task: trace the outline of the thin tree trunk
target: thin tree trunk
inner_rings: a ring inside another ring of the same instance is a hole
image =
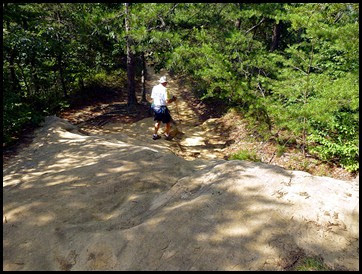
[[[23,69],[20,63],[20,60],[18,64],[17,64],[22,74],[25,85],[28,92],[28,95],[30,95],[30,88],[26,79],[26,77]]]
[[[15,51],[16,50],[12,49],[10,51],[10,57],[9,61],[10,67],[10,79],[13,92],[15,92],[19,89],[20,91],[20,86],[19,81],[16,76],[15,67]],[[9,31],[10,29],[10,25],[9,21],[6,22],[7,28]],[[7,6],[7,3],[4,3],[4,10]]]
[[[146,68],[145,55],[143,51],[141,55],[142,65],[141,81],[142,83],[142,102],[147,102],[146,95],[146,82],[147,72]]]
[[[128,99],[128,106],[132,106],[136,104],[137,104],[137,99],[135,93],[135,74],[134,57],[131,48],[132,41],[128,34],[130,29],[129,22],[129,3],[125,3],[125,26],[127,38],[127,71]]]
[[[15,53],[12,49],[10,56],[10,61],[9,59],[10,67],[10,78],[12,85],[12,89],[14,93],[18,90],[20,90],[20,86],[19,81],[16,75],[15,68],[15,61],[14,63],[15,57]]]
[[[305,89],[304,90],[303,99],[304,103],[304,107],[307,103],[309,93],[310,85],[310,76],[311,70],[314,54],[314,48],[313,39],[311,42],[312,46],[310,58],[309,62],[309,66],[307,72],[307,84]],[[304,116],[303,119],[303,133],[302,131],[303,139],[302,150],[304,158],[306,157],[307,139],[307,117]]]
[[[280,39],[282,28],[283,27],[282,22],[278,22],[280,23],[274,25],[273,30],[272,41],[270,49],[270,52],[272,52],[277,49],[278,45],[279,45]]]
[[[236,20],[234,24],[236,29],[240,30],[241,24],[241,18],[240,18],[236,19]],[[241,12],[242,8],[242,3],[237,4],[239,5],[239,9]]]
[[[235,28],[239,30],[240,29],[241,21],[240,19],[236,19],[235,24]]]
[[[80,76],[79,79],[79,87],[81,90],[82,93],[85,89],[84,82],[84,81],[82,76]]]
[[[39,80],[36,73],[35,68],[35,57],[33,53],[30,63],[30,69],[31,77],[34,87],[34,94],[36,94],[40,89],[39,84]]]
[[[304,116],[303,121],[303,130],[302,134],[303,140],[302,149],[303,157],[306,158],[306,119]]]
[[[60,51],[57,56],[59,75],[62,87],[63,93],[65,98],[69,98],[64,78],[64,72],[62,64],[62,52]],[[62,18],[61,19],[60,9],[61,3],[58,3],[57,6],[56,14],[58,21],[59,24],[61,24]],[[58,41],[60,41],[59,33],[57,33],[56,36]]]
[[[60,79],[62,87],[63,93],[65,98],[68,98],[67,90],[66,85],[64,79],[64,73],[62,63],[62,53],[59,53],[58,56],[58,67]]]

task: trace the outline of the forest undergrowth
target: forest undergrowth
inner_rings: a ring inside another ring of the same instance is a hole
[[[185,77],[193,97],[184,98],[202,119],[217,116],[220,124],[231,122],[232,126],[226,127],[232,138],[228,144],[228,153],[224,158],[258,161],[280,165],[286,168],[302,170],[318,175],[347,179],[355,177],[359,170],[359,4],[350,3],[160,3],[4,3],[3,130],[3,144],[4,158],[16,150],[17,143],[30,142],[32,129],[40,124],[45,116],[63,113],[76,123],[88,123],[93,126],[101,126],[109,120],[135,121],[149,115],[147,104],[136,104],[145,100],[145,64],[154,63],[156,73],[163,69],[178,77]]]

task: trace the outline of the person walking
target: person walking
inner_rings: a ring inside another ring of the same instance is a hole
[[[154,128],[153,136],[152,137],[154,141],[162,137],[158,135],[158,131],[160,127],[161,122],[165,124],[165,139],[170,141],[171,137],[170,135],[171,123],[172,119],[168,107],[167,109],[167,104],[174,102],[177,99],[175,95],[170,98],[166,87],[168,83],[166,77],[167,76],[162,76],[159,80],[159,84],[153,87],[151,95],[152,103],[152,108],[154,112],[154,121],[156,121]]]

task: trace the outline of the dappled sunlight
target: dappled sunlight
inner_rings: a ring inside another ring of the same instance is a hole
[[[4,3],[4,67],[3,184],[3,271],[294,271],[305,258],[316,258],[332,270],[359,271],[359,153],[357,146],[359,113],[357,92],[359,65],[358,43],[359,5],[351,3],[273,4],[256,5],[241,3],[131,3],[34,3]],[[153,104],[167,105],[172,118],[169,123],[154,123]],[[168,94],[159,89],[162,100],[157,100],[153,87],[162,83]],[[311,174],[337,178],[318,177]]]
[[[158,229],[158,227],[156,227],[165,221],[165,217],[161,216],[153,216],[153,217],[147,220],[142,226],[146,228],[144,229],[150,230],[154,229],[156,232]]]
[[[49,213],[46,213],[42,215],[37,218],[38,219],[34,221],[33,225],[46,225],[54,221],[55,217],[54,215]]]
[[[191,146],[204,145],[204,138],[202,137],[197,136],[195,137],[189,137],[184,139],[181,143],[182,145],[187,146]]]
[[[19,178],[21,178],[21,176],[16,176],[17,175],[13,176],[4,176],[3,179],[3,187],[8,187],[15,186],[21,183],[23,181]]]
[[[181,201],[171,206],[166,207],[162,210],[165,211],[172,211],[178,209],[182,207],[191,207],[195,204],[193,202],[191,205],[189,201]]]
[[[217,233],[221,235],[221,237],[219,236],[218,238],[223,238],[223,236],[230,237],[243,237],[250,236],[252,233],[251,229],[245,226],[241,226],[240,224],[234,224],[236,223],[232,224],[234,225],[230,224],[218,228]],[[240,223],[240,220],[237,221]]]
[[[137,201],[138,198],[143,197],[141,195],[137,194],[132,194],[127,197],[127,201]]]
[[[22,218],[23,216],[27,216],[31,212],[33,208],[37,207],[44,206],[44,203],[39,201],[33,201],[24,205],[15,206],[13,205],[15,204],[3,205],[4,215],[6,218],[7,222],[11,222],[18,221],[18,218]]]
[[[76,134],[70,133],[68,134],[63,134],[59,137],[63,138],[59,140],[59,143],[73,143],[84,142],[86,140],[90,139],[89,136],[80,136]]]
[[[49,170],[53,170],[59,167],[63,167],[63,169],[58,169],[58,171],[62,171],[67,169],[66,168],[67,166],[76,167],[82,167],[96,164],[98,162],[93,159],[89,159],[88,157],[88,161],[81,157],[80,157],[77,159],[73,159],[62,156],[63,157],[56,157],[62,159],[58,159],[56,164],[49,166],[48,165]],[[80,164],[79,163],[82,159],[82,164],[77,166],[76,164]],[[91,157],[92,155],[88,156]]]
[[[328,181],[266,164],[235,160],[227,161],[220,159],[223,147],[222,136],[212,130],[216,126],[215,119],[202,123],[189,111],[181,98],[179,103],[180,118],[174,110],[176,119],[191,119],[178,124],[185,134],[170,140],[152,140],[153,119],[147,118],[131,125],[113,123],[104,126],[109,132],[101,131],[91,136],[85,136],[63,121],[54,118],[53,122],[45,126],[30,146],[22,152],[21,156],[4,169],[3,183],[4,239],[4,261],[7,269],[26,270],[36,269],[39,265],[39,253],[44,264],[43,270],[58,270],[65,266],[72,270],[260,270],[284,270],[280,262],[291,261],[299,251],[322,254],[329,264],[348,264],[352,270],[356,267],[358,242],[358,212],[356,208],[358,186],[335,180]],[[343,196],[336,189],[343,189]]]
[[[123,172],[127,172],[136,168],[136,165],[131,163],[127,163],[128,162],[124,163],[119,163],[119,166],[117,167],[109,168],[106,170],[107,172],[106,174]],[[132,174],[129,175],[132,176]]]
[[[79,178],[75,177],[71,178],[64,176],[54,176],[54,177],[47,179],[51,182],[44,181],[45,184],[43,185],[48,186],[64,185],[70,184],[68,183],[73,182]]]

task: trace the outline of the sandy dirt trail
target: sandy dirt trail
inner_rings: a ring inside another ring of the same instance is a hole
[[[147,97],[151,103],[150,95],[153,86],[157,84],[161,76],[166,76],[168,80],[168,92],[172,95],[177,96],[178,100],[168,105],[172,116],[176,123],[172,124],[171,132],[175,135],[174,139],[170,141],[166,141],[163,134],[165,125],[161,125],[159,132],[163,138],[158,140],[152,140],[152,136],[154,124],[153,117],[144,119],[136,123],[131,124],[109,123],[104,125],[102,129],[93,131],[94,133],[111,135],[117,138],[117,133],[121,133],[131,137],[128,141],[134,144],[146,144],[151,147],[160,148],[168,148],[174,153],[182,157],[187,160],[202,159],[222,159],[224,155],[222,151],[227,146],[227,142],[221,132],[217,130],[217,119],[209,119],[205,122],[201,122],[198,116],[187,104],[182,93],[186,91],[186,87],[182,86],[163,69],[157,75],[154,71],[153,67],[148,67],[148,74],[147,85],[146,87],[148,92]]]
[[[169,88],[172,93],[179,97],[178,110],[171,104],[170,109],[176,122],[181,120],[181,129],[185,134],[176,137],[171,141],[152,139],[153,118],[147,118],[133,124],[110,123],[86,135],[79,128],[58,117],[48,117],[42,127],[36,131],[34,141],[22,150],[3,167],[3,270],[244,270],[288,270],[306,256],[320,256],[328,266],[334,269],[359,270],[359,183],[309,175],[305,172],[286,170],[277,166],[237,160],[227,161],[216,157],[223,145],[221,135],[213,130],[213,118],[201,124],[180,96],[183,91],[171,78]],[[163,74],[152,76],[149,82],[149,90]]]

